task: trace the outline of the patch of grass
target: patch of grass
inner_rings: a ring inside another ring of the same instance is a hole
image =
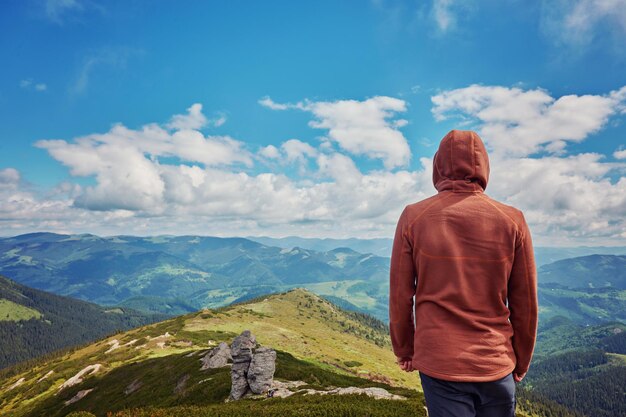
[[[297,395],[286,398],[273,398],[261,400],[242,400],[225,404],[200,407],[186,407],[136,409],[126,410],[115,413],[113,417],[244,417],[248,416],[269,417],[340,417],[344,416],[391,417],[417,417],[426,416],[423,398],[418,398],[404,401],[398,400],[379,400],[363,395],[320,396],[316,395],[301,396]]]
[[[34,319],[39,319],[43,316],[39,311],[16,303],[6,299],[0,299],[0,321],[16,321]]]

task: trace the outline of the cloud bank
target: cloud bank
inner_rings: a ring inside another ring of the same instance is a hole
[[[39,140],[35,145],[47,151],[51,157],[67,167],[74,178],[85,177],[88,181],[66,182],[42,193],[23,181],[19,172],[11,168],[0,169],[0,218],[6,234],[43,230],[102,233],[248,235],[253,234],[334,237],[391,237],[402,207],[436,193],[432,183],[432,156],[413,156],[409,143],[400,129],[409,122],[398,116],[406,111],[409,103],[398,98],[379,96],[361,100],[309,101],[278,103],[266,96],[258,102],[269,111],[297,111],[309,113],[311,133],[323,133],[315,143],[295,137],[276,144],[257,145],[225,135],[205,135],[200,129],[215,125],[204,115],[201,103],[192,104],[184,114],[175,115],[162,124],[152,123],[133,129],[117,123],[108,132],[67,139]],[[432,97],[432,114],[437,121],[456,120],[479,133],[490,151],[491,175],[486,194],[524,210],[538,244],[616,244],[626,238],[626,163],[623,149],[616,149],[611,160],[599,153],[569,154],[568,143],[586,140],[624,112],[625,88],[597,95],[555,97],[543,89],[524,90],[516,87],[472,85],[464,88],[443,91]],[[366,171],[356,158],[372,160]]]

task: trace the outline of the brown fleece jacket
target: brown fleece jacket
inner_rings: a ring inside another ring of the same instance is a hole
[[[395,235],[391,260],[389,309],[392,346],[397,357],[412,360],[413,368],[434,377],[446,380],[475,382],[496,380],[514,372],[522,374],[528,370],[535,345],[538,314],[536,269],[530,231],[520,210],[493,200],[484,193],[489,177],[489,159],[482,140],[475,132],[454,130],[444,136],[434,157],[433,182],[439,194],[407,206],[400,216]]]

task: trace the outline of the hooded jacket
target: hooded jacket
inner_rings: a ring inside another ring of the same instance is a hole
[[[434,157],[433,182],[438,194],[405,207],[398,221],[391,255],[389,312],[392,347],[397,357],[411,360],[413,368],[433,377],[451,381],[481,382],[499,379],[513,372],[523,374],[528,370],[535,344],[538,314],[536,269],[530,231],[521,210],[494,200],[485,194],[489,176],[489,160],[484,144],[478,135],[471,131],[453,130],[444,137]]]

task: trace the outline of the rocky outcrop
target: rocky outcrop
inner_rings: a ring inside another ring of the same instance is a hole
[[[266,347],[261,347],[254,352],[248,371],[247,379],[251,391],[256,394],[261,394],[267,392],[270,388],[272,383],[275,370],[276,353],[273,349]]]
[[[223,367],[233,360],[231,354],[231,350],[227,343],[222,342],[216,347],[207,352],[205,356],[201,358],[202,365],[201,370],[211,369]]]
[[[25,382],[25,378],[22,377],[13,384],[12,385],[8,387],[6,391],[9,391],[19,386]]]
[[[305,395],[338,395],[363,394],[378,399],[403,400],[407,398],[389,392],[383,388],[375,387],[332,387],[326,390],[318,390],[310,388],[299,388],[308,384],[303,381],[277,381],[273,379],[276,367],[276,351],[268,347],[257,347],[255,336],[247,329],[234,339],[230,347],[230,352],[232,356],[231,381],[231,392],[227,401],[238,400],[245,397],[255,397],[260,396],[285,398],[297,393],[301,393]],[[211,350],[202,358],[203,364],[212,361],[223,361],[228,347],[225,343],[221,343],[218,347]]]
[[[74,403],[78,401],[83,398],[92,391],[94,390],[92,387],[91,389],[81,390],[74,396],[70,399],[66,401],[63,402],[66,406]]]
[[[93,364],[95,365],[90,365],[86,367],[80,371],[75,375],[67,380],[59,387],[58,392],[66,388],[71,387],[78,384],[82,382],[84,377],[91,375],[100,371],[103,366],[100,364]]]
[[[364,388],[354,387],[346,387],[344,388],[337,388],[326,391],[318,391],[315,393],[330,394],[340,395],[359,394],[365,394],[371,397],[378,399],[382,399],[403,400],[407,398],[398,395],[392,394],[383,388],[375,387],[368,387]]]
[[[321,395],[338,395],[361,394],[365,394],[371,397],[378,399],[405,400],[405,397],[393,394],[382,388],[376,387],[368,387],[364,388],[356,387],[348,387],[334,388],[327,390],[318,390],[309,388],[297,389],[299,387],[303,385],[307,385],[306,382],[300,381],[289,381],[285,382],[277,381],[273,381],[267,395],[273,397],[285,398],[297,393],[302,393],[305,395],[312,395],[316,394]],[[297,390],[292,391],[293,387]]]
[[[125,395],[129,395],[136,391],[143,386],[142,382],[138,379],[135,379],[125,388],[124,393]]]
[[[262,394],[267,393],[271,386],[275,369],[276,352],[272,349],[267,347],[262,347],[256,348],[256,337],[248,330],[246,330],[233,340],[230,348],[233,364],[231,370],[231,392],[228,400],[237,400],[249,394]]]
[[[286,398],[296,393],[290,389],[301,387],[303,385],[307,385],[307,383],[303,381],[280,381],[274,380],[268,392],[268,397]]]
[[[55,372],[52,370],[50,370],[43,376],[37,380],[37,383],[41,382],[46,379]]]
[[[184,374],[178,381],[174,390],[174,393],[179,394],[185,393],[184,392],[184,391],[190,378],[190,374]]]

